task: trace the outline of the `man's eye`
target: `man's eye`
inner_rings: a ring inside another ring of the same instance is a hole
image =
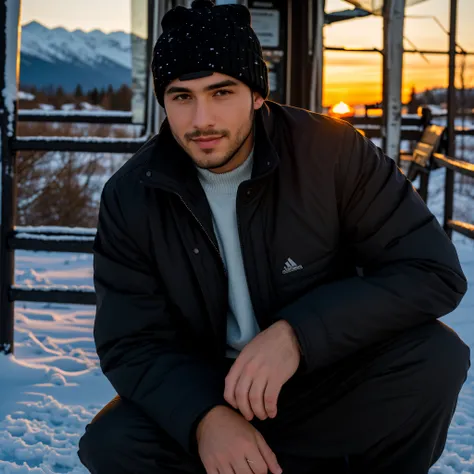
[[[176,96],[175,96],[173,100],[178,101],[182,101],[190,97],[189,96],[188,94],[181,94]]]
[[[216,92],[216,96],[218,94],[225,96],[226,95],[230,95],[232,92],[228,90],[220,90]]]

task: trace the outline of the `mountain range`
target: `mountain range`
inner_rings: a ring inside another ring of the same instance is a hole
[[[40,89],[48,86],[61,87],[67,92],[73,92],[79,83],[85,91],[95,88],[107,88],[110,84],[116,89],[123,84],[132,85],[132,44],[134,52],[135,85],[144,88],[148,67],[146,63],[146,40],[124,32],[115,32],[107,34],[99,30],[85,32],[79,29],[69,31],[63,28],[50,29],[34,21],[22,26],[21,44],[20,87],[35,86]],[[446,101],[446,89],[431,89],[428,103],[440,103]],[[467,89],[463,99],[474,107],[474,89]],[[425,92],[418,92],[417,97],[427,99]]]
[[[99,30],[88,32],[80,30],[69,31],[63,28],[50,29],[39,23],[34,21],[22,27],[21,44],[20,86],[34,86],[40,88],[51,86],[62,86],[66,92],[72,92],[79,83],[85,91],[94,88],[106,88],[111,84],[115,89],[123,84],[132,85],[132,42],[136,41],[143,52],[138,60],[143,62],[141,69],[145,70],[145,40],[133,35],[122,32],[115,32],[107,34]]]

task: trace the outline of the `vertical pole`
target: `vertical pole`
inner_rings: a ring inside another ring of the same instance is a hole
[[[420,175],[420,185],[419,194],[426,204],[427,203],[428,197],[429,179],[430,175],[428,170],[428,172],[421,172]]]
[[[403,43],[404,21],[405,0],[385,0],[383,9],[384,23],[383,80],[383,124],[382,128],[383,136],[383,148],[386,155],[399,162],[400,148],[402,100],[401,98],[402,86],[403,54]]]
[[[161,5],[162,1],[156,0],[148,0],[148,28],[147,51],[147,60],[149,65],[151,65],[153,50],[158,37],[158,32],[161,27],[161,21],[164,9]],[[148,67],[147,90],[146,104],[147,122],[146,136],[151,136],[155,134],[159,128],[159,124],[161,123],[160,116],[161,111],[154,94],[153,79],[151,67]]]
[[[325,4],[325,0],[314,0],[313,5],[313,46],[311,80],[310,111],[311,110],[318,113],[322,113],[323,72],[324,56],[324,38],[323,34],[324,28]]]
[[[455,138],[455,121],[457,109],[457,105],[455,83],[456,49],[457,13],[457,0],[451,0],[450,13],[449,50],[449,72],[448,95],[448,102],[447,145],[447,154],[451,157],[455,157],[456,149]],[[444,229],[451,239],[453,230],[448,227],[449,222],[453,217],[454,181],[454,171],[446,168],[445,191],[445,201],[444,224]]]
[[[309,43],[308,8],[308,2],[300,0],[291,2],[291,14],[292,18],[290,35],[291,39],[291,47],[289,46],[288,53],[291,57],[291,69],[288,71],[291,78],[290,102],[286,101],[293,106],[308,109],[310,104],[309,76],[310,72],[309,67],[309,51],[310,47]]]
[[[287,0],[287,38],[286,45],[283,47],[286,48],[286,68],[287,72],[286,77],[285,104],[292,104],[293,97],[292,96],[292,78],[293,58],[292,54],[293,44],[293,0]]]
[[[172,6],[169,0],[149,0],[149,30],[148,45],[150,57],[150,63],[151,65],[152,52],[156,42],[162,31],[161,22],[164,15]],[[149,67],[149,75],[148,98],[148,137],[158,133],[161,124],[166,117],[165,111],[157,102],[154,94],[153,79],[151,69]]]
[[[0,52],[1,50],[0,61],[2,72],[0,76],[0,111],[1,195],[0,230],[0,353],[8,354],[13,352],[14,326],[14,302],[10,300],[9,294],[14,278],[14,251],[8,248],[8,239],[12,232],[14,227],[16,207],[15,202],[15,155],[11,147],[12,141],[15,135],[16,123],[16,101],[18,86],[19,58],[18,51],[19,38],[20,0],[1,0],[0,7]]]

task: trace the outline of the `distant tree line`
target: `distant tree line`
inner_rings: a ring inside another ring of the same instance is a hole
[[[68,104],[74,105],[75,109],[82,109],[81,104],[85,102],[91,105],[100,107],[107,110],[127,111],[131,110],[132,90],[127,84],[124,84],[116,90],[111,84],[106,88],[95,88],[85,91],[81,85],[77,85],[73,93],[68,93],[60,86],[56,87],[50,86],[39,88],[35,86],[22,86],[21,90],[31,94],[36,98],[33,100],[21,100],[20,109],[29,109],[38,108],[39,104],[47,104],[55,107],[55,109],[61,109],[63,105]]]
[[[16,159],[17,183],[17,225],[53,225],[95,227],[101,190],[106,179],[121,166],[128,156],[121,154],[65,152],[22,151],[18,153]],[[111,86],[86,90],[79,84],[73,92],[67,92],[61,87],[21,87],[21,91],[33,95],[34,99],[20,98],[19,109],[38,109],[43,103],[61,110],[67,103],[69,109],[83,110],[88,108],[84,103],[100,107],[106,110],[131,111],[132,90],[127,84],[115,89]],[[76,124],[63,123],[17,122],[17,132],[19,136],[87,136],[127,138],[136,136],[137,131],[136,127],[129,125]]]
[[[98,157],[92,155],[87,159],[82,159],[77,153],[69,152],[57,153],[53,161],[51,155],[43,152],[22,152],[17,158],[17,173],[19,185],[17,195],[17,225],[50,225],[95,227],[98,209],[97,199],[93,199],[101,192],[102,183],[96,178],[105,172]]]
[[[128,159],[128,155],[122,154],[69,152],[20,151],[16,155],[17,191],[17,225],[50,225],[92,227],[96,227],[100,194],[107,178],[111,175]],[[76,137],[90,136],[124,138],[134,137],[136,133],[133,126],[127,125],[80,124],[62,123],[18,122],[18,136],[53,136]]]

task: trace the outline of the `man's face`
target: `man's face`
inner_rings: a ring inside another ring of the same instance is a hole
[[[252,134],[253,127],[254,111],[260,108],[263,104],[264,100],[259,94],[251,92],[250,88],[240,81],[224,74],[215,73],[210,76],[185,81],[175,80],[167,88],[165,92],[164,103],[171,130],[176,140],[192,159],[198,167],[211,170],[224,168],[232,160],[248,141]]]

